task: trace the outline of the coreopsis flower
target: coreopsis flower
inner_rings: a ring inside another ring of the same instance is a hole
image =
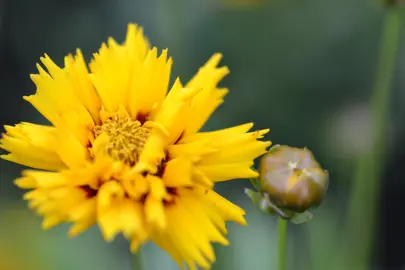
[[[259,141],[268,130],[248,132],[252,127],[251,123],[216,131],[198,132],[229,91],[216,85],[229,71],[227,67],[217,67],[222,56],[216,53],[184,87],[178,78],[168,91],[172,60],[165,49],[158,56],[158,50],[150,47],[140,27],[130,24],[125,43],[120,45],[110,38],[93,57],[88,70],[81,52],[65,57],[64,67],[60,68],[46,55],[41,60],[47,71],[38,65],[39,74],[30,76],[38,88],[36,94],[24,98],[51,122],[51,126],[26,123],[5,127],[6,131],[1,141],[1,147],[9,152],[4,159],[34,168],[23,172],[21,177],[14,182],[22,189],[31,189],[24,197],[32,208],[44,217],[43,228],[47,229],[63,222],[73,223],[68,235],[75,236],[94,224],[98,225],[105,240],[112,241],[119,232],[131,241],[131,249],[134,253],[142,243],[151,240],[169,253],[179,265],[187,264],[191,269],[201,268],[208,269],[215,260],[212,242],[228,245],[226,221],[234,221],[245,225],[244,211],[212,190],[215,183],[238,178],[258,177],[257,172],[251,169],[254,159],[267,151],[270,141]]]

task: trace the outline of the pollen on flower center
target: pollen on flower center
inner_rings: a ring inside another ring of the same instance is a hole
[[[109,136],[109,140],[106,146],[106,153],[112,158],[123,162],[128,165],[133,166],[137,162],[150,133],[150,128],[142,126],[140,121],[131,119],[130,117],[118,118],[120,117],[114,117],[104,121],[101,125],[94,127],[94,134],[96,138],[104,133]]]

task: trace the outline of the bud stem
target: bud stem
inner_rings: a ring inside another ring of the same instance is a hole
[[[141,247],[137,252],[133,254],[133,269],[136,270],[144,270],[143,258],[142,249]]]
[[[287,221],[281,218],[278,218],[278,225],[279,243],[278,247],[279,257],[278,266],[278,270],[287,270]]]

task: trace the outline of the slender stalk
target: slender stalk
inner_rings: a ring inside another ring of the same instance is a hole
[[[140,249],[134,254],[133,255],[133,269],[136,270],[144,270],[143,257],[142,249]]]
[[[402,20],[402,11],[399,7],[389,6],[385,18],[381,40],[378,66],[371,101],[373,127],[372,134],[372,142],[369,149],[359,158],[351,192],[349,203],[348,215],[346,220],[347,224],[345,234],[347,252],[346,257],[346,262],[357,270],[366,269],[370,269],[369,267],[374,239],[375,226],[377,219],[377,209],[380,185],[380,179],[382,172],[387,142],[387,133],[389,118],[389,104],[391,93],[392,84],[397,58],[397,54],[403,21]]]
[[[279,217],[278,221],[278,225],[279,243],[278,247],[279,257],[278,266],[278,270],[287,270],[287,221]]]

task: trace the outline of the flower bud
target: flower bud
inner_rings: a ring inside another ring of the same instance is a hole
[[[260,180],[261,192],[267,193],[270,199],[277,207],[299,213],[302,213],[311,207],[318,206],[322,201],[328,188],[329,176],[327,171],[322,169],[310,151],[306,148],[302,149],[286,146],[276,146],[271,147],[270,151],[261,158],[260,171]]]

